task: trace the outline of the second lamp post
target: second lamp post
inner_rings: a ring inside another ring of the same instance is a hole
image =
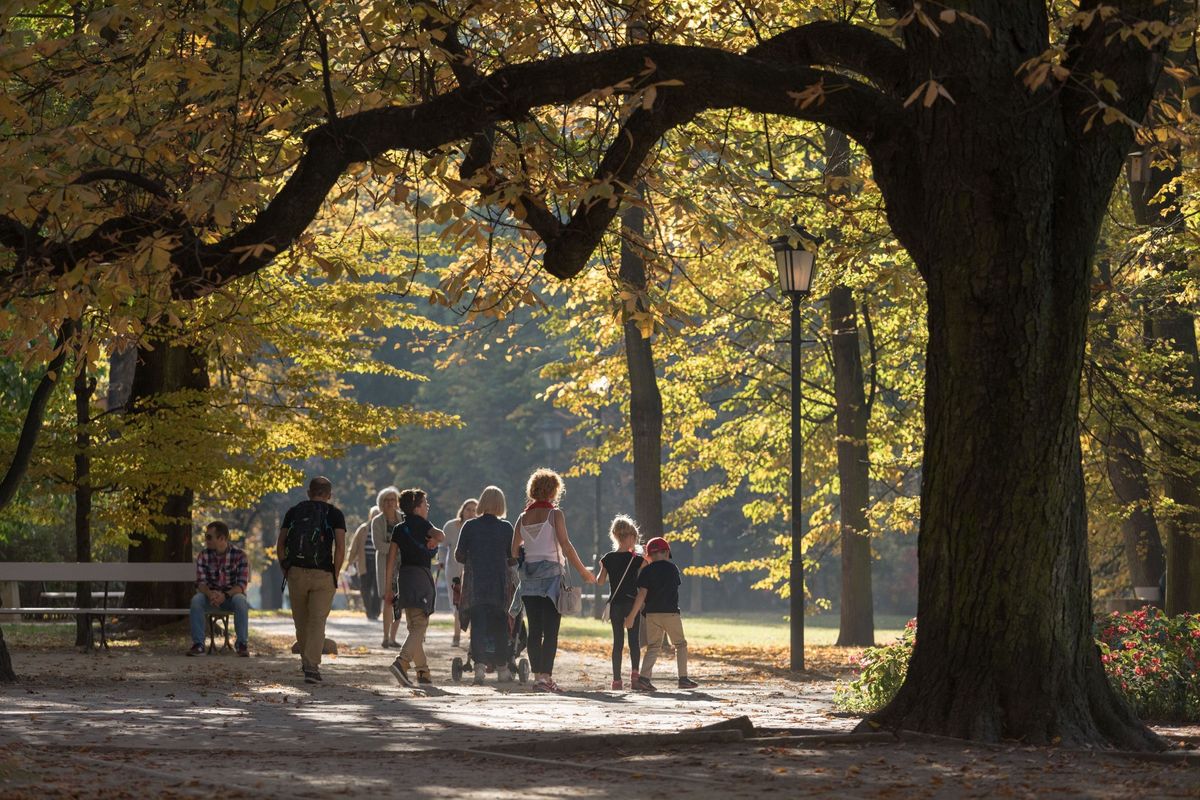
[[[790,606],[790,669],[795,672],[804,671],[804,624],[805,598],[802,541],[802,443],[801,424],[802,386],[801,353],[802,340],[800,302],[809,295],[815,271],[816,250],[820,240],[812,236],[796,223],[788,234],[770,240],[778,269],[781,290],[789,297],[791,306],[791,509],[791,558],[789,568]]]

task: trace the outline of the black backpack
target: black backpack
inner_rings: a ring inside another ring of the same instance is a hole
[[[309,500],[299,504],[291,510],[291,523],[286,532],[282,565],[285,570],[294,566],[332,571],[333,567],[333,548],[334,532],[328,522],[329,504],[322,501]]]

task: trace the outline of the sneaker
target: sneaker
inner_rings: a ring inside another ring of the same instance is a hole
[[[244,643],[238,643],[235,647],[236,652],[237,656],[242,657],[249,657],[249,653],[248,646]]]
[[[409,665],[398,656],[390,666],[390,670],[400,685],[410,687],[414,685],[408,673]]]
[[[615,679],[612,681],[611,688],[613,690],[623,690],[623,684],[621,679]]]
[[[637,670],[631,670],[631,676],[630,680],[631,688],[634,688],[640,676],[640,672]]]
[[[484,685],[486,676],[486,669],[484,665],[480,665],[476,664],[474,671],[474,676],[473,685],[478,686]]]
[[[186,653],[187,656],[192,657],[198,657],[206,656],[207,652],[203,644],[198,643],[194,643]]]
[[[460,647],[460,638],[456,637],[452,639],[452,647]]]
[[[555,693],[555,690],[551,682],[547,680],[538,680],[533,684],[532,689],[535,692]]]
[[[656,688],[649,679],[643,676],[639,675],[636,681],[632,686],[633,690],[651,692],[657,691]]]
[[[318,668],[314,667],[303,669],[304,680],[307,684],[316,684],[322,682],[322,677]]]
[[[678,688],[683,689],[693,689],[698,688],[698,683],[697,683],[686,676],[681,676],[678,680]]]
[[[424,686],[432,686],[433,684],[430,673],[423,671],[419,671],[417,674],[417,683]]]

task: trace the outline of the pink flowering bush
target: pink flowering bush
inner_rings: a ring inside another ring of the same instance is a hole
[[[1147,606],[1135,612],[1111,614],[1097,619],[1095,635],[1105,669],[1111,683],[1128,700],[1140,718],[1159,721],[1200,721],[1200,614],[1186,614],[1169,617],[1155,607]],[[835,704],[842,710],[865,714],[883,707],[894,697],[904,679],[915,641],[916,619],[909,621],[901,638],[890,644],[864,650],[858,659],[859,675],[855,680],[835,688]]]
[[[1153,720],[1190,721],[1200,720],[1200,678],[1197,655],[1200,651],[1200,615],[1187,613],[1168,618],[1159,608],[1147,606],[1137,611],[1111,614],[1098,619],[1096,635],[1102,661],[1112,685],[1126,697],[1140,717]]]

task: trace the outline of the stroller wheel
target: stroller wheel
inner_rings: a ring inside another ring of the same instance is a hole
[[[528,682],[530,674],[530,666],[528,660],[522,657],[518,664],[518,674],[520,683],[524,684]]]
[[[463,661],[461,657],[455,657],[452,661],[451,670],[452,679],[456,682],[461,681],[463,674]]]

